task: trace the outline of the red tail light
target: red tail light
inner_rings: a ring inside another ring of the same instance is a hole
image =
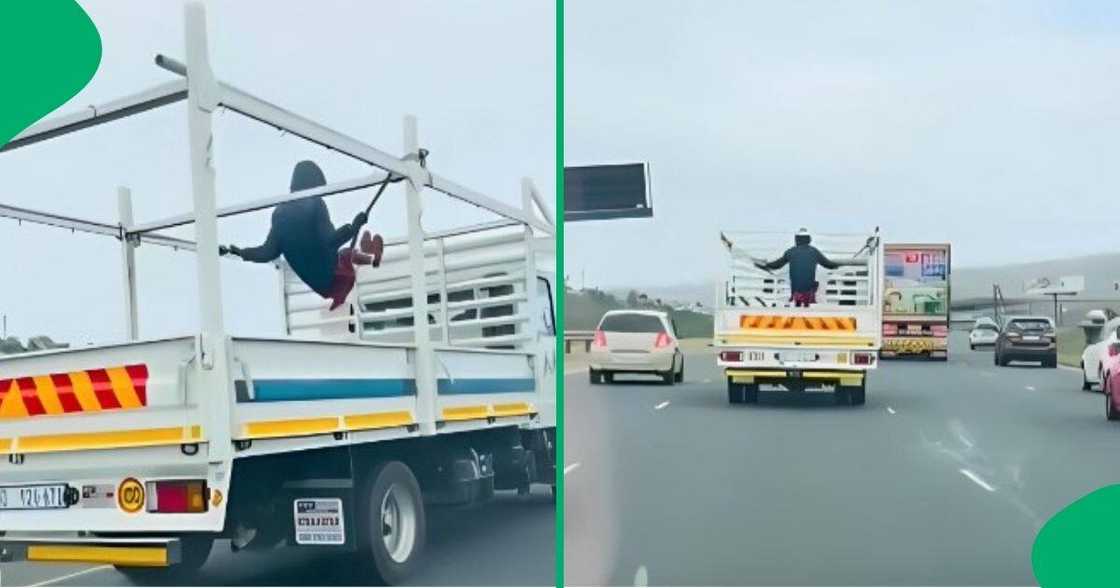
[[[147,506],[148,512],[169,513],[197,513],[206,512],[208,507],[207,500],[206,482],[202,480],[170,480],[166,481],[151,481],[146,484],[148,497]]]
[[[898,332],[898,328],[896,324],[892,323],[884,323],[882,329],[882,334],[885,336],[895,336]]]
[[[858,365],[871,365],[874,361],[874,354],[858,352],[853,355],[853,364]]]
[[[739,363],[743,361],[743,353],[739,351],[721,351],[720,354],[720,359],[725,362],[732,363]]]
[[[659,333],[655,342],[655,348],[660,348],[670,346],[671,340],[667,333],[663,331]]]
[[[600,347],[606,347],[607,344],[605,334],[602,330],[596,330],[594,335],[593,346]]]
[[[948,337],[948,327],[944,325],[932,325],[932,332],[933,336],[938,337]]]

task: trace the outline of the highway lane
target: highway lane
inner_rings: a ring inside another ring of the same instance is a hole
[[[638,379],[610,386],[590,386],[585,372],[566,376],[566,462],[580,464],[566,475],[566,579],[572,584],[829,585],[1035,585],[1029,555],[1036,530],[1056,511],[1091,490],[1119,481],[1116,456],[1120,446],[1120,427],[1104,420],[1102,395],[1079,391],[1080,376],[1075,370],[993,366],[991,352],[970,352],[963,336],[954,332],[950,362],[899,361],[886,363],[872,375],[866,407],[834,406],[830,395],[802,397],[763,392],[760,405],[730,405],[710,351],[687,355],[686,383],[670,387]]]
[[[539,485],[529,497],[518,497],[515,493],[499,492],[493,502],[470,509],[429,509],[428,545],[423,566],[405,585],[429,585],[500,586],[555,585],[555,508],[548,489]],[[313,557],[292,548],[263,552],[231,553],[228,540],[217,543],[202,571],[197,585],[294,586],[369,585],[369,580],[356,575],[348,568],[344,559]],[[40,565],[19,562],[0,565],[0,586],[27,586],[46,582],[55,586],[127,586],[133,583],[110,567],[98,566]]]

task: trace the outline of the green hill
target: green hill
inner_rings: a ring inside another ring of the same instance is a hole
[[[590,289],[582,291],[568,290],[565,295],[565,330],[594,330],[604,313],[610,310],[631,308],[646,310],[660,310],[668,313],[675,322],[681,338],[711,338],[713,330],[713,316],[702,313],[686,310],[677,310],[666,304],[657,304],[657,300],[643,300],[637,292],[633,291],[626,297],[630,300],[622,300],[610,293],[599,290]]]

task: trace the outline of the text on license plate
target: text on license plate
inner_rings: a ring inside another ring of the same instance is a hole
[[[810,362],[818,360],[818,354],[813,352],[803,351],[784,351],[779,354],[780,361],[791,362]]]
[[[50,485],[18,486],[0,487],[0,510],[20,510],[59,509],[67,507],[66,496],[66,484],[52,484]]]

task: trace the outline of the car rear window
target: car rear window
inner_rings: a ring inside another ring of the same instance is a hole
[[[986,323],[975,325],[974,329],[981,330],[987,330],[996,331],[998,330],[996,326],[992,324]]]
[[[1049,321],[1041,319],[1027,319],[1023,320],[1013,320],[1010,324],[1011,327],[1022,330],[1046,330],[1050,328],[1050,324]]]
[[[654,316],[635,314],[616,314],[605,316],[601,323],[600,329],[607,332],[638,333],[657,333],[665,330],[660,319]]]

